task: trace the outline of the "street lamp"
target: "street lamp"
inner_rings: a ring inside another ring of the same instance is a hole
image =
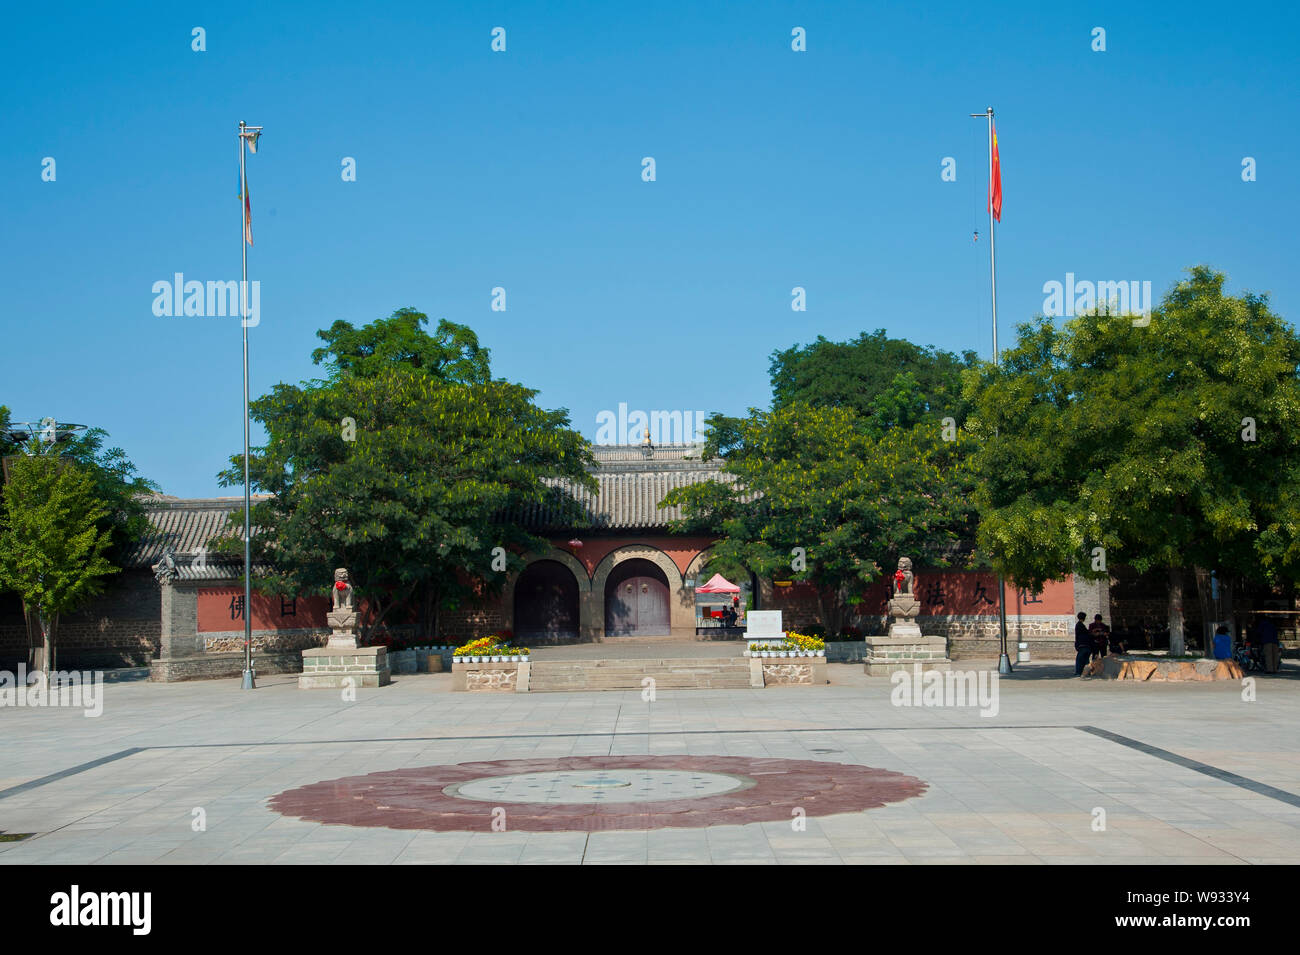
[[[252,245],[251,228],[251,207],[246,178],[245,145],[249,153],[256,153],[258,140],[263,128],[259,126],[249,126],[240,120],[237,137],[239,146],[241,201],[241,243],[242,277],[240,289],[243,349],[244,525],[244,600],[245,664],[242,676],[242,689],[255,689],[255,677],[252,666],[251,649],[251,515],[249,460],[249,373],[247,248]]]

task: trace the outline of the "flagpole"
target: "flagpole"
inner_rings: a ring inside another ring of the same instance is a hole
[[[993,122],[994,110],[990,105],[984,113],[970,114],[974,118],[986,117],[988,125],[989,197],[989,237],[992,314],[992,346],[994,365],[1000,365],[1000,354],[998,342],[995,237],[995,218],[992,199],[994,164]],[[1006,589],[1003,574],[998,573],[999,601],[1000,654],[998,668],[999,675],[1009,675],[1012,671],[1008,648],[1008,635],[1006,617]]]
[[[240,238],[242,267],[241,294],[241,324],[243,351],[243,411],[244,529],[244,598],[245,664],[242,676],[242,689],[255,689],[255,676],[252,668],[251,651],[251,510],[249,452],[249,379],[247,253],[249,225],[248,220],[249,201],[246,178],[246,124],[240,120],[238,137],[240,160],[241,208],[241,234]]]

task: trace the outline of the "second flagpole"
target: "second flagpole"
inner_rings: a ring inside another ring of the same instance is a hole
[[[989,188],[989,238],[992,316],[992,345],[994,365],[1000,365],[1000,354],[998,341],[995,233],[995,215],[993,199],[994,173],[994,139],[993,126],[994,110],[990,105],[984,113],[970,114],[972,118],[986,118],[988,125]],[[1008,635],[1006,617],[1006,595],[1005,578],[999,572],[998,579],[998,601],[1000,640],[999,674],[1008,676],[1012,671],[1008,648]]]
[[[244,445],[243,454],[244,476],[244,604],[243,609],[245,640],[245,661],[241,689],[255,689],[255,677],[251,654],[251,524],[250,456],[248,304],[247,249],[251,239],[250,206],[246,175],[246,148],[255,149],[262,127],[248,127],[242,120],[239,125],[238,139],[240,159],[241,217],[241,249],[242,269],[240,290],[241,308],[241,325],[243,344],[243,427]]]

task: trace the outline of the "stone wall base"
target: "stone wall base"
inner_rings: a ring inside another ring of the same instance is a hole
[[[1008,652],[1013,663],[1018,659],[1018,647],[1020,642],[1026,642],[1031,661],[1057,660],[1073,661],[1076,654],[1073,645],[1073,637],[1057,639],[1017,640],[1014,634],[1008,633]],[[994,636],[989,638],[973,639],[954,638],[950,640],[950,656],[952,660],[965,659],[985,659],[998,657],[1001,651],[1000,637]]]
[[[197,679],[215,679],[241,676],[244,668],[244,653],[198,654],[190,656],[154,659],[150,663],[150,680],[154,682],[176,682]],[[301,652],[254,653],[253,664],[255,674],[299,673],[302,669]]]

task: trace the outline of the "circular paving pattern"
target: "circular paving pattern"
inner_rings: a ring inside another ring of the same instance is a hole
[[[637,768],[629,770],[607,770],[596,773],[584,770],[575,770],[493,776],[447,787],[444,792],[449,795],[498,803],[538,803],[555,804],[629,802],[654,802],[711,796],[755,785],[753,778],[717,773],[701,773],[679,770]]]
[[[699,827],[792,819],[796,808],[813,817],[871,809],[923,794],[927,784],[913,777],[877,768],[819,761],[713,756],[597,756],[474,762],[396,770],[319,782],[280,793],[270,799],[271,808],[285,815],[328,824],[440,831],[493,831],[493,824],[514,831],[581,831]]]

